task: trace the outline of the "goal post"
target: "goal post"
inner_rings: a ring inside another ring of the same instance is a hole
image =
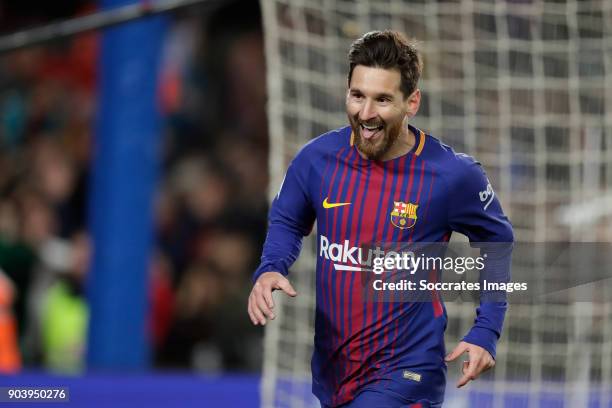
[[[460,151],[474,156],[483,164],[513,225],[517,241],[531,243],[558,241],[612,242],[612,207],[608,206],[612,195],[612,29],[612,2],[607,0],[413,0],[261,0],[269,92],[268,109],[270,136],[270,199],[276,194],[290,160],[301,146],[315,136],[346,124],[345,101],[348,47],[359,35],[374,29],[397,29],[418,40],[424,59],[424,73],[419,85],[423,93],[421,108],[412,123]],[[610,407],[612,399],[612,310],[609,281],[596,288],[605,294],[594,301],[510,305],[494,371],[490,379],[474,382],[466,392],[458,393],[447,387],[447,406],[530,407],[569,405]],[[318,406],[310,391],[310,359],[313,339],[315,242],[306,238],[302,254],[289,275],[299,294],[297,298],[276,297],[278,318],[266,326],[262,388],[262,407],[305,407]],[[455,343],[473,323],[474,305],[453,303],[448,309],[447,344]],[[595,292],[595,284],[581,289]]]

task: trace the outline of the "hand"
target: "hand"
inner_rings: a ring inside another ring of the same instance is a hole
[[[258,279],[254,285],[248,300],[248,313],[254,325],[266,325],[266,317],[272,320],[276,317],[273,312],[274,306],[274,302],[272,296],[272,291],[277,290],[281,290],[291,297],[297,296],[297,293],[288,280],[280,272],[264,272]]]
[[[465,352],[468,352],[469,356],[469,361],[463,361],[462,370],[463,375],[457,383],[457,388],[460,388],[469,382],[469,381],[477,379],[481,373],[495,366],[495,361],[488,351],[481,347],[476,345],[461,341],[450,354],[446,356],[445,361],[449,362],[454,360]]]

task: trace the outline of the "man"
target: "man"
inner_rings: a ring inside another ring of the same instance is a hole
[[[298,295],[286,277],[300,250],[302,237],[308,235],[316,219],[318,240],[316,283],[315,349],[312,359],[313,391],[324,407],[436,407],[442,404],[446,379],[446,363],[467,352],[470,360],[463,363],[463,375],[457,385],[461,387],[494,365],[495,347],[501,331],[506,305],[504,301],[481,303],[472,329],[445,359],[444,334],[447,319],[444,307],[435,297],[429,302],[367,302],[364,290],[364,274],[354,272],[362,262],[362,246],[377,242],[448,242],[452,231],[463,233],[473,242],[512,242],[512,230],[480,164],[407,123],[419,110],[421,91],[416,87],[422,70],[422,62],[416,48],[397,31],[369,32],[354,42],[350,49],[346,106],[350,126],[329,132],[313,140],[301,149],[288,168],[285,179],[270,209],[268,234],[264,246],[261,264],[254,274],[255,283],[248,301],[248,313],[253,323],[262,325],[275,317],[272,290],[281,290],[290,296]]]

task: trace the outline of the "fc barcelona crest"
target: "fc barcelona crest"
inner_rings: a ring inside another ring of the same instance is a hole
[[[402,229],[407,229],[412,228],[415,224],[417,220],[417,211],[418,205],[416,204],[400,202],[394,201],[394,208],[390,215],[391,223],[396,227]]]

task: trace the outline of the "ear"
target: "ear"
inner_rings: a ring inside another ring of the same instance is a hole
[[[406,98],[404,102],[405,106],[405,110],[408,118],[411,118],[416,115],[420,107],[421,95],[420,89],[416,89],[411,95]]]

